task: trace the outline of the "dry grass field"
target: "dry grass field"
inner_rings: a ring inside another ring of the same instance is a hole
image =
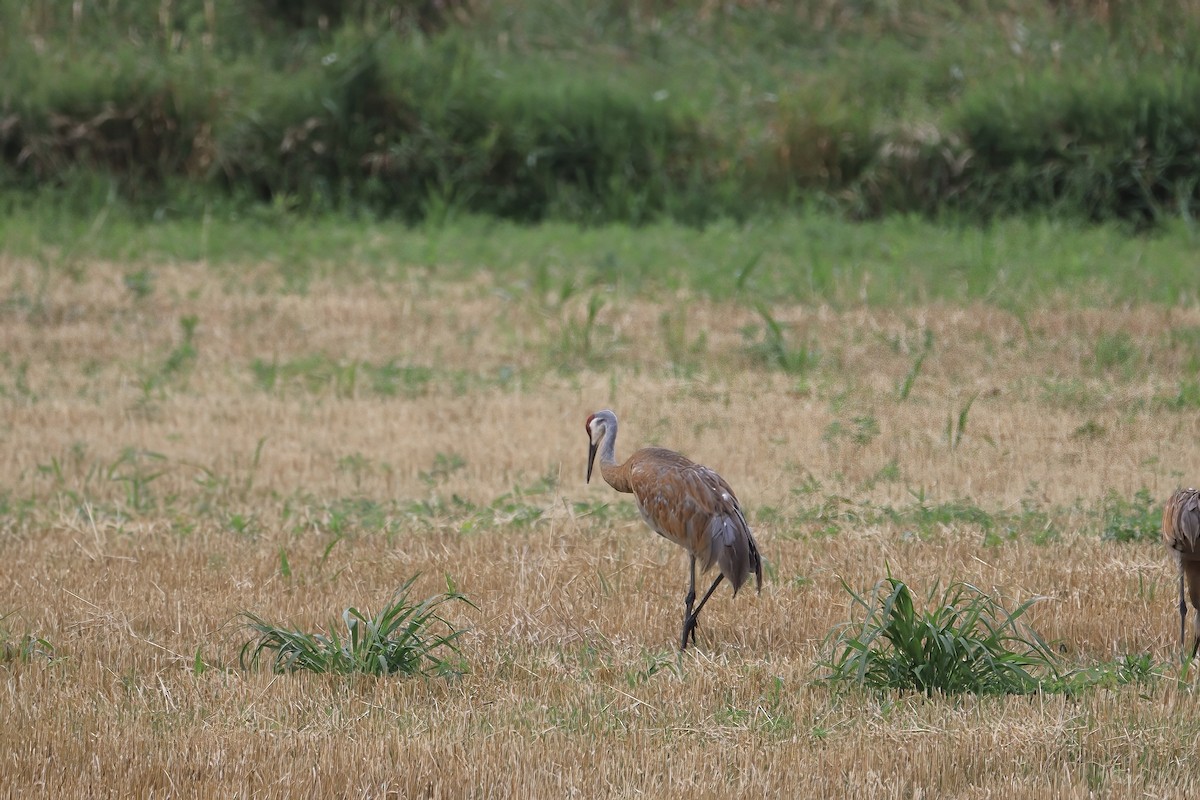
[[[718,303],[682,294],[634,295],[597,286],[556,293],[510,279],[451,280],[415,269],[357,279],[320,276],[295,293],[273,265],[89,264],[65,271],[10,257],[0,267],[0,626],[6,648],[0,672],[2,791],[9,796],[418,797],[1193,797],[1200,788],[1200,697],[1176,665],[1175,573],[1154,538],[1104,536],[1127,517],[1141,534],[1169,491],[1200,476],[1200,311],[1193,307],[1082,308],[1070,299],[1017,313],[986,305],[848,308]],[[824,638],[852,615],[846,585],[863,593],[890,571],[923,597],[939,583],[966,580],[1015,602],[1042,595],[1027,619],[1076,668],[1147,656],[1153,666],[1140,680],[1016,698],[845,691],[820,681]],[[699,646],[680,656],[675,647],[686,584],[686,555],[645,528],[630,500],[597,480],[585,486],[586,415],[607,406],[621,415],[618,459],[645,444],[667,445],[719,470],[737,491],[768,563],[762,594],[717,592],[701,619]],[[241,668],[245,611],[317,632],[351,606],[375,610],[412,575],[419,598],[455,587],[476,605],[446,605],[466,670],[460,677],[344,677]]]

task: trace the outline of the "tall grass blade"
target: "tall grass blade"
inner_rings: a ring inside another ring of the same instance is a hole
[[[932,349],[933,339],[933,332],[926,327],[924,334],[924,340],[923,347],[917,355],[900,388],[898,394],[899,400],[903,401],[907,399],[920,372],[924,361]]]
[[[978,396],[978,391],[968,399],[966,403],[960,411],[957,420],[957,427],[954,433],[952,447],[957,448],[964,435],[969,413],[974,402]]]
[[[765,249],[759,249],[752,255],[736,274],[734,287],[736,292],[742,291],[750,277],[760,263],[765,252]]]

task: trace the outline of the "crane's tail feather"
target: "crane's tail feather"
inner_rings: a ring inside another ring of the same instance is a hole
[[[761,592],[762,578],[762,564],[757,545],[743,517],[739,514],[735,515],[714,515],[709,524],[709,548],[703,569],[708,570],[714,563],[718,564],[721,572],[730,581],[735,595],[752,572],[756,578],[757,589]]]
[[[756,591],[761,593],[762,583],[762,560],[755,540],[748,532],[747,535],[751,560],[756,579]]]
[[[1200,495],[1191,492],[1183,501],[1179,510],[1179,528],[1185,539],[1194,546],[1200,541]]]
[[[1200,563],[1192,562],[1184,562],[1181,567],[1181,576],[1186,578],[1187,595],[1193,610],[1197,612],[1193,616],[1193,635],[1200,641]],[[1181,580],[1181,605],[1183,601],[1182,591],[1183,583]]]

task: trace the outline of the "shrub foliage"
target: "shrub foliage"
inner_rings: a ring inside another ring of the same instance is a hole
[[[518,16],[472,0],[236,1],[230,0],[118,0],[24,4],[0,0],[0,188],[70,185],[81,173],[115,178],[126,198],[159,206],[197,195],[320,211],[335,208],[433,220],[460,210],[521,220],[644,221],[663,216],[691,222],[816,199],[864,216],[893,212],[984,216],[1048,209],[1097,220],[1121,217],[1141,224],[1192,211],[1200,186],[1200,40],[1188,3],[1161,0],[1129,13],[1095,13],[1090,5],[1022,0],[1021,11],[1042,34],[1009,31],[1010,4],[973,3],[977,19],[965,17],[960,4],[934,1],[884,15],[867,5],[829,16],[805,4],[742,3],[705,12],[683,5],[525,1]],[[840,63],[806,80],[803,62]]]

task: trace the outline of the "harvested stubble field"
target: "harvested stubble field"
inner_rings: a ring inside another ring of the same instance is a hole
[[[1200,702],[1176,666],[1175,574],[1158,542],[1144,536],[1164,495],[1200,473],[1200,417],[1186,380],[1200,366],[1200,312],[1194,306],[1085,309],[1069,299],[1016,314],[983,304],[840,308],[717,302],[681,292],[550,291],[506,278],[451,279],[412,269],[362,280],[324,276],[293,293],[273,265],[84,263],[69,271],[6,257],[0,311],[0,610],[7,654],[1,667],[3,788],[9,796],[251,796],[544,797],[589,796],[1154,797],[1195,795]],[[922,597],[937,584],[965,580],[1017,602],[1040,594],[1027,619],[1076,668],[1149,657],[1144,679],[1016,698],[844,692],[819,681],[824,637],[853,614],[844,584],[862,593],[891,571]],[[704,611],[698,648],[676,653],[687,559],[643,525],[628,497],[584,481],[586,414],[605,406],[622,416],[618,458],[650,442],[675,448],[719,470],[737,490],[768,562],[763,593],[719,591]],[[349,606],[376,610],[409,576],[420,598],[454,585],[478,607],[447,605],[466,670],[460,677],[353,678],[241,668],[243,613],[323,631]]]

